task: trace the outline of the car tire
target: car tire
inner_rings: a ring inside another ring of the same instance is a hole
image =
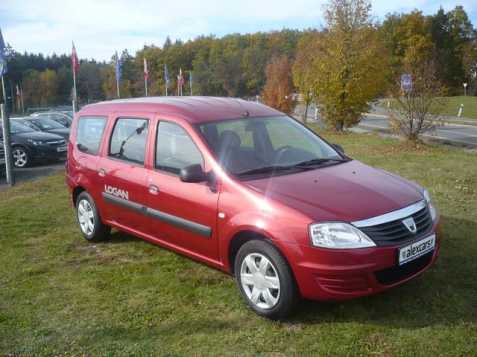
[[[242,245],[237,254],[234,264],[235,279],[242,296],[253,311],[259,315],[274,320],[280,320],[286,318],[293,310],[298,300],[298,292],[296,283],[291,270],[286,260],[281,254],[271,243],[260,240],[252,240]]]
[[[11,153],[13,160],[13,166],[16,168],[25,168],[29,166],[30,166],[31,162],[30,157],[28,150],[21,146],[16,146],[12,147],[12,153]]]
[[[112,227],[103,224],[93,198],[85,190],[77,197],[76,204],[76,213],[77,221],[84,238],[88,241],[95,242],[104,240],[108,238]]]

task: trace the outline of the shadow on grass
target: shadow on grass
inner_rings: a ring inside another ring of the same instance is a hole
[[[115,231],[111,232],[110,237],[106,240],[102,242],[105,244],[113,244],[126,243],[133,242],[141,240],[140,238],[136,237],[133,235],[120,231]]]
[[[383,325],[401,328],[420,328],[435,325],[451,325],[457,322],[477,322],[477,303],[475,299],[475,291],[477,291],[477,247],[474,236],[477,231],[477,222],[453,217],[442,217],[443,232],[440,255],[435,265],[418,277],[402,285],[376,295],[343,302],[319,302],[302,300],[294,316],[286,322],[294,324],[346,323],[352,322],[357,323]],[[104,242],[104,244],[131,243],[141,240],[133,236],[119,231],[111,233],[111,239]]]

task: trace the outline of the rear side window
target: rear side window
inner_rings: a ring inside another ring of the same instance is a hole
[[[111,137],[109,155],[115,158],[140,164],[144,164],[146,143],[147,142],[148,126],[148,120],[144,119],[128,118],[121,118],[117,120]]]
[[[78,149],[83,152],[94,155],[98,154],[100,146],[103,133],[105,128],[106,122],[106,117],[80,117],[78,123],[77,133],[76,140]]]
[[[156,146],[156,168],[165,171],[175,174],[179,174],[180,170],[185,167],[195,164],[202,165],[203,162],[201,154],[191,138],[183,128],[176,124],[170,122],[160,121],[157,131]]]

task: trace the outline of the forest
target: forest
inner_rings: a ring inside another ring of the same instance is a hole
[[[168,67],[169,79],[168,91],[170,95],[177,93],[177,76],[181,68],[185,81],[182,94],[207,95],[249,98],[264,94],[268,79],[267,74],[272,75],[271,63],[286,62],[274,70],[283,71],[281,78],[290,83],[290,91],[306,94],[306,77],[313,81],[319,67],[311,69],[310,60],[319,53],[320,41],[329,29],[324,28],[303,30],[283,29],[279,31],[227,35],[223,37],[202,36],[186,41],[168,39],[161,45],[146,46],[133,54],[124,49],[120,54],[122,71],[120,83],[121,97],[137,97],[145,95],[143,62],[147,60],[149,76],[148,85],[149,95],[165,95],[164,65]],[[366,31],[364,47],[359,49],[360,53],[371,51],[373,55],[383,59],[381,64],[367,67],[371,61],[362,61],[362,71],[372,71],[374,95],[384,95],[390,83],[402,73],[403,67],[410,57],[422,55],[433,59],[438,79],[445,89],[446,95],[462,95],[464,83],[468,83],[468,94],[476,94],[477,33],[463,7],[457,6],[449,12],[439,8],[436,14],[426,15],[419,11],[389,14],[379,22],[371,21]],[[73,80],[70,54],[48,55],[16,52],[14,44],[7,44],[8,72],[6,78],[7,93],[10,98],[9,105],[13,112],[20,110],[18,96],[22,91],[25,108],[71,104]],[[116,57],[113,53],[109,62],[81,59],[77,82],[78,101],[82,105],[93,102],[117,97],[115,70]],[[82,48],[77,48],[80,59]]]

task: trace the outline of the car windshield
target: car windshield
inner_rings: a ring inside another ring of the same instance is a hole
[[[290,117],[284,116],[276,117],[262,117],[220,121],[200,124],[198,128],[215,154],[221,165],[230,173],[242,179],[250,178],[259,175],[278,175],[292,173],[340,163],[349,160],[341,155],[332,147],[311,131]]]
[[[33,123],[33,124],[37,126],[42,130],[62,129],[66,128],[65,127],[59,123],[51,119],[47,118],[37,118],[29,120]]]
[[[10,120],[10,131],[12,134],[21,133],[31,132],[35,131],[35,130],[21,123],[17,120]]]

